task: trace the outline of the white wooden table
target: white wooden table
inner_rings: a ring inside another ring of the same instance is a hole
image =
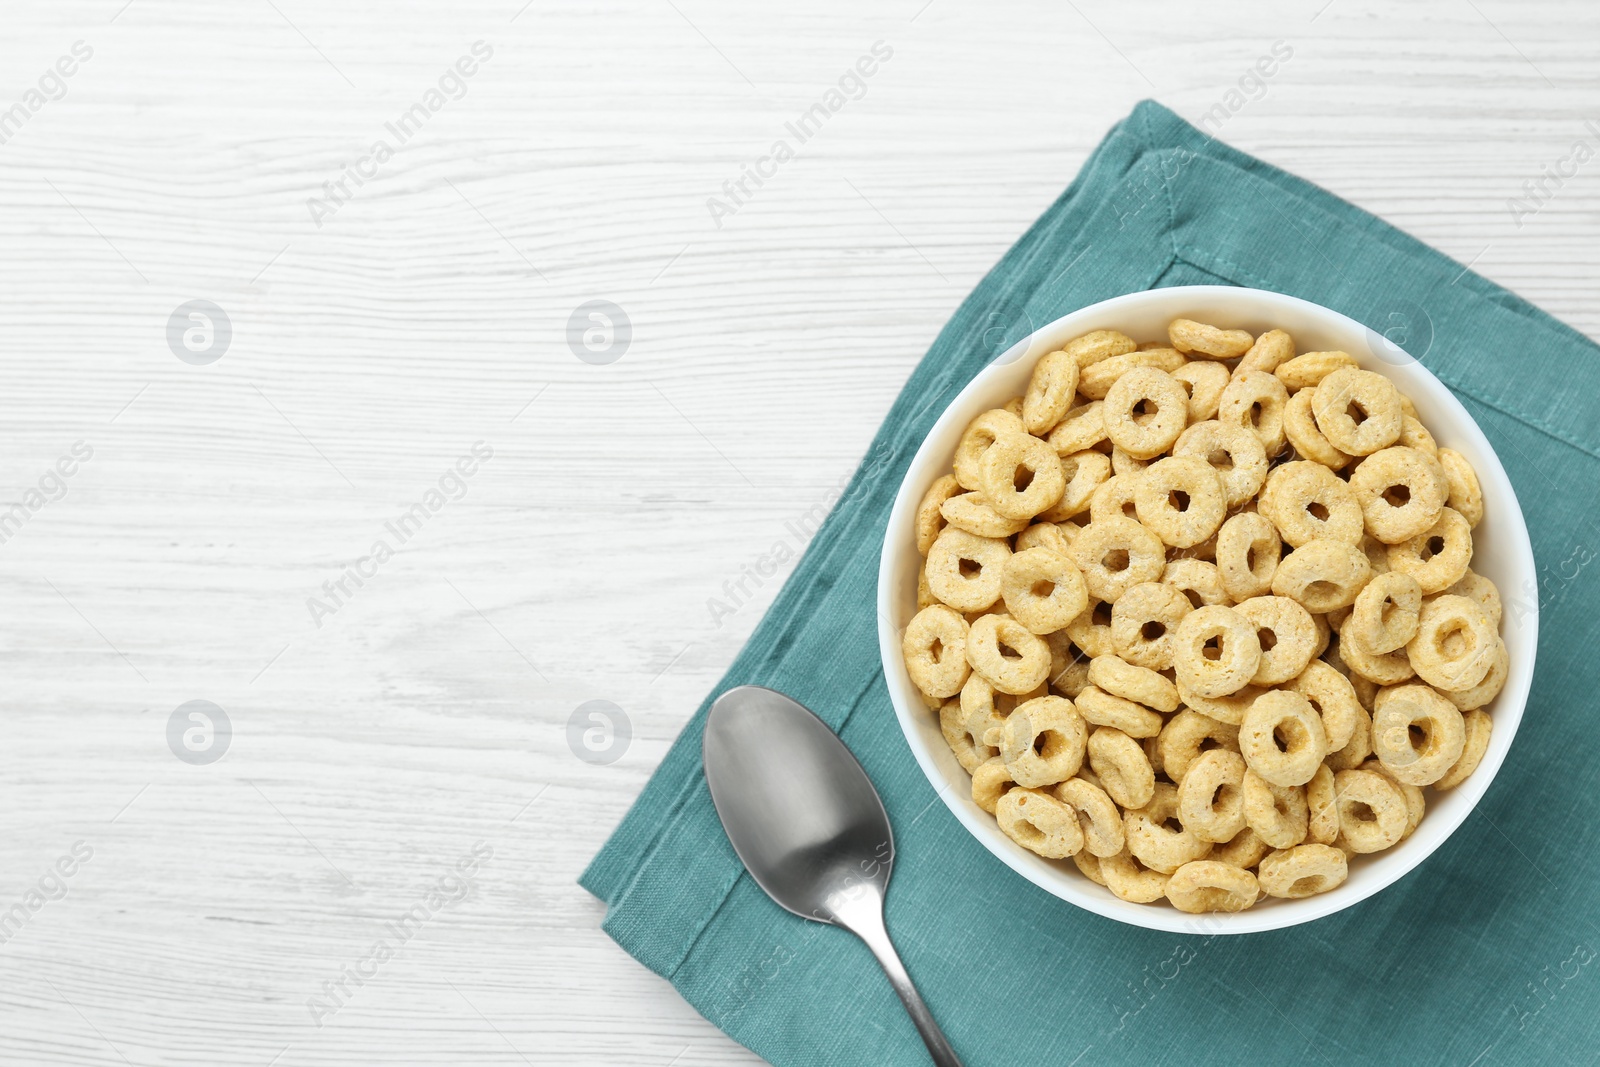
[[[0,758],[0,1062],[82,1065],[633,1064],[660,1067],[755,1062],[598,931],[603,909],[573,882],[770,603],[793,559],[724,616],[707,606],[764,553],[803,547],[794,523],[849,475],[902,382],[959,300],[1068,181],[1109,125],[1150,94],[1195,120],[1221,102],[1218,135],[1380,214],[1594,335],[1600,332],[1600,162],[1576,163],[1574,142],[1600,150],[1600,10],[1578,2],[1277,3],[1048,5],[899,0],[868,14],[843,1],[770,11],[728,0],[472,0],[447,4],[9,0],[0,23],[0,583],[5,732]],[[223,708],[234,732],[220,761],[187,763],[168,745],[169,718],[193,699]],[[612,764],[587,763],[568,742],[568,717],[594,699],[622,708],[632,739]],[[591,299],[623,308],[632,339],[610,364],[603,329],[569,346],[568,317]],[[802,145],[787,130],[878,42],[884,57]],[[219,332],[167,339],[173,310],[196,299],[221,307],[233,332],[219,359]],[[1572,172],[1534,213],[1507,207],[1548,166]],[[1227,95],[1277,40],[1293,51],[1259,90]],[[374,947],[410,909],[403,948],[379,960]],[[475,445],[493,454],[458,481],[448,473]],[[763,161],[778,138],[798,145],[794,159]]]

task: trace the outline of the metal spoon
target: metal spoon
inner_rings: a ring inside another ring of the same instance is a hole
[[[962,1066],[913,984],[887,934],[882,909],[894,855],[893,836],[883,804],[861,765],[828,726],[806,707],[779,692],[756,686],[741,686],[724,693],[711,707],[703,733],[703,764],[714,805],[736,853],[758,885],[779,905],[800,917],[844,927],[862,939],[877,958],[923,1039],[937,1067]]]

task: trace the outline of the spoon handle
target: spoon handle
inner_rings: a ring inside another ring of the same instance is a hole
[[[937,1067],[964,1067],[915,987],[887,933],[881,910],[877,910],[869,920],[864,915],[848,928],[864,941],[877,959],[916,1027]]]

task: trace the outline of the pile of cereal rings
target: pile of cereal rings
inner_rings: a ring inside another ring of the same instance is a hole
[[[973,798],[1014,842],[1050,860],[1072,859],[1081,873],[1127,902],[1166,902],[1186,913],[1242,911],[1263,897],[1302,898],[1340,886],[1353,856],[1390,849],[1417,828],[1431,790],[1449,790],[1471,775],[1487,749],[1492,723],[1487,711],[1509,672],[1498,589],[1469,567],[1484,504],[1477,476],[1462,454],[1438,445],[1394,383],[1340,351],[1297,353],[1282,329],[1257,336],[1178,318],[1163,342],[1140,344],[1118,331],[1095,330],[1040,358],[1024,395],[973,419],[957,445],[950,473],[929,486],[916,514],[916,545],[924,558],[916,613],[903,634],[904,663],[971,782]]]

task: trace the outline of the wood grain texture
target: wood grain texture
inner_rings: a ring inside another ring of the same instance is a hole
[[[1600,122],[1600,10],[1574,0],[1070,5],[901,0],[868,12],[838,1],[776,10],[718,0],[196,3],[8,3],[0,43],[0,112],[82,40],[94,54],[0,146],[0,498],[16,501],[80,440],[94,453],[0,548],[0,655],[8,681],[0,772],[0,916],[80,840],[94,855],[0,947],[0,1062],[80,1065],[621,1064],[654,1067],[756,1063],[599,932],[602,909],[573,883],[781,586],[776,575],[731,616],[714,620],[705,602],[775,543],[853,469],[900,385],[960,299],[1069,180],[1108,126],[1149,95],[1198,120],[1280,39],[1294,55],[1217,130],[1222,139],[1330,188],[1595,335],[1600,333],[1600,161],[1586,164],[1520,225],[1506,204]],[[706,205],[879,40],[894,56],[720,228]],[[443,907],[320,1027],[307,1006],[480,841],[493,849],[458,902]],[[320,627],[306,607],[480,440],[494,456]],[[479,40],[494,54],[320,227],[307,208]],[[193,698],[220,704],[236,731],[224,760],[190,767],[167,750],[168,715]],[[180,362],[165,339],[172,309],[200,297],[226,309],[232,346],[209,367]],[[634,340],[617,363],[590,366],[567,347],[567,317],[590,298],[624,307]],[[595,698],[623,708],[634,737],[617,763],[592,766],[568,748],[568,716]]]

